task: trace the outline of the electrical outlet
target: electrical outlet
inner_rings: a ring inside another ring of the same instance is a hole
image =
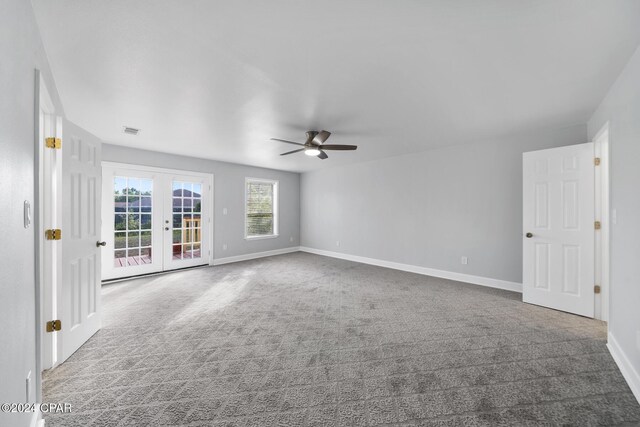
[[[222,213],[224,214],[222,215],[226,215],[228,214],[228,210],[227,208],[223,208]]]
[[[291,235],[289,241],[292,242],[294,241],[293,235],[292,237]]]
[[[467,265],[468,263],[468,258],[466,256],[462,256],[461,259],[461,264],[463,265]]]
[[[31,371],[29,371],[27,376],[26,379],[26,397],[25,402],[30,402],[31,388]]]
[[[226,243],[222,245],[223,252],[224,251],[228,250],[227,249],[227,245]]]
[[[340,245],[340,241],[338,241],[340,240],[336,241],[336,246],[339,247]]]

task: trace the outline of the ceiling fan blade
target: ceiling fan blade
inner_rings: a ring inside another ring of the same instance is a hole
[[[317,134],[313,139],[314,142],[320,145],[324,144],[324,142],[328,139],[331,134],[330,132],[323,130]]]
[[[276,141],[292,144],[302,146],[304,146],[304,144],[290,141],[275,138],[271,138],[271,140]]]
[[[329,144],[323,144],[322,147],[323,150],[356,150],[357,146],[353,145],[349,145]]]
[[[280,154],[282,156],[291,154],[296,153],[302,151],[306,150],[304,149],[306,148],[302,148],[300,149],[299,149],[288,152]]]
[[[324,151],[320,150],[320,154],[317,155],[318,158],[323,159],[327,159],[328,157],[328,156]]]

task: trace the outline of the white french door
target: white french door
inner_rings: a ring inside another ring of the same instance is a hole
[[[163,270],[162,248],[163,244],[163,234],[162,230],[163,218],[162,188],[163,175],[157,172],[107,167],[103,166],[102,239],[105,245],[102,252],[102,280],[153,273]]]
[[[210,216],[207,207],[210,203],[209,188],[209,183],[207,179],[186,175],[173,174],[166,176],[166,185],[170,186],[171,192],[164,197],[165,208],[164,235],[168,242],[164,244],[164,269],[169,270],[205,264],[209,263],[209,239],[204,237],[209,235],[210,223]]]
[[[594,260],[595,222],[594,143],[582,144],[524,153],[523,162],[523,301],[589,317],[594,317],[594,287],[595,267]]]
[[[170,171],[144,167],[103,163],[103,178],[102,233],[104,243],[102,279],[107,280],[201,265],[210,264],[212,175],[178,171]]]

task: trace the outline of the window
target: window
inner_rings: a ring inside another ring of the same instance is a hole
[[[115,268],[134,266],[152,263],[152,213],[153,180],[142,178],[116,176],[113,181],[114,196],[114,264]]]
[[[277,212],[278,202],[278,182],[274,181],[259,179],[247,178],[245,184],[245,238],[250,239],[254,238],[275,237],[278,235],[278,216]]]
[[[172,206],[173,210],[172,251],[172,256],[173,260],[201,258],[202,256],[201,248],[202,240],[202,183],[196,182],[183,182],[174,180],[172,183]]]

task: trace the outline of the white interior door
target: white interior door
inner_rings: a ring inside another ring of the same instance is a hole
[[[594,224],[595,218],[594,147],[593,142],[570,146],[524,153],[523,160],[523,301],[589,317],[594,316]]]
[[[105,245],[102,257],[103,264],[102,279],[107,280],[201,265],[210,264],[212,176],[207,174],[197,174],[131,165],[104,163],[103,171],[102,233]]]
[[[96,243],[100,240],[99,210],[101,193],[101,140],[66,120],[64,124],[62,183],[63,218],[62,223],[62,276],[58,304],[62,326],[58,339],[59,362],[64,361],[95,333],[101,328],[100,272],[101,268],[100,250]]]

